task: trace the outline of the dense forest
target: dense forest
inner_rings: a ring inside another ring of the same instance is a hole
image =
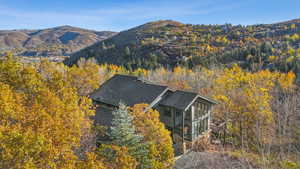
[[[152,110],[144,111],[147,105],[141,104],[130,107],[123,105],[113,113],[114,119],[109,130],[102,126],[93,126],[90,117],[95,114],[95,109],[88,95],[104,82],[115,74],[126,74],[135,75],[158,84],[167,85],[174,89],[180,89],[196,92],[215,99],[218,103],[213,112],[213,123],[217,125],[225,122],[225,126],[220,130],[213,131],[212,137],[214,141],[221,140],[221,143],[207,142],[199,144],[195,151],[211,151],[237,159],[243,160],[244,168],[296,169],[300,167],[300,135],[299,90],[295,84],[295,75],[292,71],[284,73],[278,71],[260,70],[252,73],[243,69],[236,63],[227,68],[215,68],[195,67],[191,69],[181,66],[177,66],[172,69],[160,68],[149,70],[139,68],[132,70],[126,67],[108,64],[98,65],[95,59],[80,59],[77,64],[69,67],[61,63],[55,63],[44,60],[38,63],[22,63],[16,58],[9,54],[0,61],[0,134],[0,158],[2,162],[0,168],[115,168],[119,169],[152,168],[161,169],[170,168],[174,163],[174,155],[170,133],[159,120],[159,112]],[[105,132],[112,139],[111,143],[97,146],[95,138]]]
[[[199,25],[183,24],[178,22],[166,20],[162,21],[151,22],[120,33],[106,40],[97,43],[74,54],[64,62],[69,65],[75,64],[81,57],[88,58],[94,57],[100,64],[108,63],[111,64],[122,65],[129,69],[143,68],[152,69],[160,67],[172,68],[176,66],[180,66],[192,68],[198,65],[204,66],[208,68],[214,66],[227,66],[236,63],[241,67],[247,70],[256,71],[264,69],[277,70],[284,72],[293,71],[298,75],[300,71],[300,50],[299,46],[300,20],[294,20],[273,24],[264,24],[247,26],[226,24],[224,25]]]

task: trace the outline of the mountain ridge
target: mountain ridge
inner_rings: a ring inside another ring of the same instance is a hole
[[[52,56],[65,56],[77,51],[83,48],[91,45],[96,42],[101,41],[116,34],[116,32],[108,31],[97,31],[85,29],[80,28],[66,25],[43,29],[24,29],[4,30],[0,30],[0,50],[3,54],[5,50],[6,51],[13,51],[14,54],[20,56],[41,56],[45,57]]]
[[[71,57],[66,59],[64,63],[68,65],[75,64],[81,58],[95,58],[101,64],[107,63],[112,64],[121,65],[131,69],[135,69],[140,67],[153,69],[159,67],[165,67],[186,66],[190,68],[199,65],[208,67],[214,65],[230,65],[236,62],[242,67],[251,71],[255,71],[267,68],[286,72],[291,71],[300,72],[300,19],[286,21],[272,24],[268,24],[246,25],[248,26],[226,24],[222,25],[186,24],[170,20],[161,20],[147,23],[119,33],[103,41],[99,42],[72,54]]]

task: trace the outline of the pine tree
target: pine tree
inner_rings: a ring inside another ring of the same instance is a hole
[[[130,47],[126,46],[125,51],[126,56],[130,56],[131,53],[129,48]]]
[[[119,109],[113,112],[113,116],[112,125],[108,134],[111,140],[112,140],[112,144],[123,147],[127,147],[130,155],[131,155],[136,158],[136,159],[139,163],[139,168],[151,168],[150,166],[150,162],[148,157],[149,153],[149,144],[144,142],[143,141],[143,136],[139,134],[137,134],[136,130],[133,124],[133,117],[128,111],[125,105],[120,103],[119,108]]]

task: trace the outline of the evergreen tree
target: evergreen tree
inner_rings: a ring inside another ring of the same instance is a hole
[[[148,154],[149,156],[149,144],[144,142],[143,141],[143,136],[139,134],[137,134],[136,130],[133,124],[133,117],[128,111],[125,105],[120,103],[119,108],[119,109],[113,112],[113,116],[112,125],[108,134],[111,140],[112,140],[112,144],[123,147],[127,147],[130,155],[136,158],[136,159],[139,163],[139,168],[151,168],[149,159]]]
[[[126,46],[125,51],[126,56],[130,56],[131,53],[129,48],[130,47]]]

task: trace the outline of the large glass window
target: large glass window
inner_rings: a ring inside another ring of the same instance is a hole
[[[191,120],[192,117],[191,116],[192,112],[190,107],[185,113],[185,122],[186,120],[189,124],[192,119]]]
[[[209,105],[205,104],[206,103],[196,102],[194,105],[194,120],[198,120],[199,119],[203,116],[207,114],[209,109]]]
[[[209,117],[209,113],[210,105],[206,103],[196,102],[194,105],[194,114],[193,125],[193,129],[192,134],[193,132],[193,138],[195,139],[204,132],[208,130]]]
[[[176,117],[178,117],[182,116],[182,112],[178,111],[176,111]]]

